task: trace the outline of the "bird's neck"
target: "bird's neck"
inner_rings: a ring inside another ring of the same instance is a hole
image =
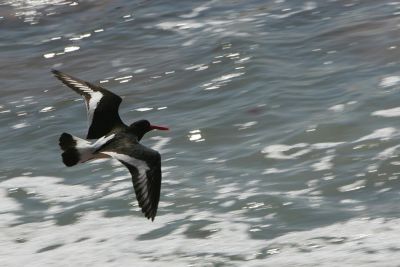
[[[143,130],[132,127],[129,127],[128,129],[128,133],[135,136],[138,142],[139,141],[143,138],[143,137],[145,133]]]

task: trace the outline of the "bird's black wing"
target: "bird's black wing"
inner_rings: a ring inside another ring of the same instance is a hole
[[[56,70],[52,70],[52,73],[67,86],[79,94],[83,96],[86,104],[89,127],[86,139],[96,139],[108,134],[115,126],[124,125],[118,113],[119,106],[122,100],[119,96],[101,87],[79,79]]]
[[[101,151],[101,153],[106,154],[120,161],[124,165],[126,166],[131,174],[133,185],[139,205],[146,218],[150,219],[153,221],[156,216],[160,195],[162,175],[161,170],[161,155],[156,151],[146,147],[140,144],[139,143],[126,145],[118,149],[111,149],[114,151]]]

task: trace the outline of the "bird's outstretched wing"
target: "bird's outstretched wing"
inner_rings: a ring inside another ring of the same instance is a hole
[[[79,94],[83,96],[86,104],[89,127],[86,139],[97,139],[107,134],[116,126],[123,124],[118,112],[119,106],[122,100],[119,96],[101,87],[79,79],[56,70],[52,70],[52,73],[67,86]]]
[[[119,149],[115,149],[112,151],[101,151],[101,153],[108,155],[118,160],[127,167],[132,177],[133,185],[139,205],[146,218],[150,219],[153,221],[156,215],[160,197],[161,183],[162,178],[161,169],[161,159],[160,154],[156,151],[139,144],[130,144],[132,145],[125,146]]]

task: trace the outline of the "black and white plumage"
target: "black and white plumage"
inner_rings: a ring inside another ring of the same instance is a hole
[[[144,134],[154,129],[163,130],[169,130],[165,127],[152,125],[146,120],[139,120],[128,126],[123,123],[118,113],[118,109],[122,99],[117,95],[104,88],[76,78],[56,70],[52,70],[53,74],[66,85],[76,92],[83,96],[86,104],[89,126],[87,135],[87,139],[98,139],[93,142],[65,133],[60,136],[59,145],[63,151],[62,156],[64,164],[68,167],[94,159],[98,158],[111,157],[116,159],[127,167],[132,177],[133,185],[139,205],[146,218],[154,220],[157,210],[160,197],[161,181],[162,177],[161,168],[161,155],[156,151],[146,147],[139,143]]]
[[[85,81],[76,78],[56,70],[52,70],[53,74],[66,85],[79,94],[83,96],[86,105],[89,127],[86,139],[96,139],[108,134],[112,129],[125,126],[120,117],[118,112],[119,106],[122,101],[121,97],[101,87]]]

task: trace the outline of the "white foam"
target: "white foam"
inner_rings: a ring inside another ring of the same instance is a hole
[[[264,239],[252,239],[250,233],[276,226],[263,223],[264,217],[245,220],[242,212],[235,211],[217,214],[204,210],[192,210],[182,214],[171,214],[158,216],[154,223],[130,216],[104,218],[101,211],[85,212],[76,223],[60,227],[51,222],[28,223],[7,228],[7,233],[2,235],[0,241],[2,248],[2,263],[6,266],[73,266],[130,266],[133,260],[138,266],[195,266],[201,256],[201,266],[211,265],[216,262],[225,262],[229,257],[231,265],[246,266],[315,266],[328,267],[338,265],[346,267],[361,266],[383,266],[392,267],[397,266],[400,231],[400,219],[366,219],[358,218],[308,230],[290,232],[274,238]],[[201,238],[188,238],[185,234],[191,232],[190,227],[194,221],[205,221],[211,222],[201,229],[208,232],[209,236]],[[159,232],[165,227],[171,227],[175,230],[166,232],[160,236]],[[46,247],[49,249],[39,258],[37,252]],[[25,243],[15,242],[15,238],[25,238]],[[222,204],[228,207],[234,205],[233,200]],[[50,250],[51,245],[60,246]],[[257,223],[255,228],[249,222]],[[79,254],[79,257],[67,256]],[[184,221],[177,226],[173,224]],[[0,221],[3,227],[5,222]]]
[[[308,143],[301,143],[293,145],[276,144],[267,146],[260,152],[266,154],[267,159],[268,158],[281,159],[294,159],[305,154],[306,154],[311,151],[308,147]],[[295,148],[305,148],[291,154],[286,154],[283,152],[287,152]]]
[[[245,72],[240,72],[238,73],[232,73],[224,75],[221,76],[212,80],[214,82],[227,82],[232,79],[243,75],[244,73]]]
[[[45,58],[52,58],[57,54],[53,53],[47,53],[42,56]]]
[[[149,107],[142,107],[144,108],[139,108],[135,109],[136,111],[143,112],[152,110],[155,108]]]
[[[395,145],[397,146],[390,147],[379,153],[374,159],[385,160],[392,157],[396,156],[397,154],[395,153],[396,151],[400,146],[400,145]]]
[[[319,171],[328,170],[332,168],[333,167],[333,163],[331,161],[333,160],[334,156],[335,155],[328,155],[324,157],[322,157],[320,161],[311,165],[311,166],[314,170],[315,171]]]
[[[30,126],[30,124],[26,122],[21,122],[23,123],[14,124],[16,125],[11,126],[11,128],[15,129],[19,129],[24,128]]]
[[[390,76],[382,78],[379,84],[379,86],[384,88],[389,87],[395,86],[396,85],[400,83],[400,76]]]
[[[337,104],[339,105],[335,105],[329,108],[329,110],[331,110],[336,112],[340,112],[344,111],[345,107],[345,105],[343,104]]]
[[[102,211],[85,211],[76,223],[60,226],[51,221],[18,224],[12,227],[7,226],[16,219],[18,213],[23,212],[24,207],[7,196],[6,188],[23,186],[40,193],[46,202],[53,203],[82,199],[83,204],[87,194],[91,193],[93,189],[80,185],[73,186],[62,183],[63,179],[55,177],[16,177],[0,183],[1,212],[0,228],[8,229],[0,233],[0,244],[2,248],[2,265],[7,266],[84,266],[129,266],[134,260],[138,266],[183,266],[196,265],[200,256],[202,265],[211,265],[216,262],[223,262],[230,258],[233,265],[248,266],[315,266],[330,267],[340,262],[340,266],[362,266],[369,262],[376,262],[378,266],[397,266],[400,231],[400,219],[354,219],[308,230],[288,232],[271,239],[253,239],[250,234],[275,226],[265,223],[266,218],[273,218],[273,214],[252,218],[247,216],[248,209],[234,210],[221,213],[216,213],[206,210],[189,209],[182,213],[161,213],[152,224],[139,214],[116,217],[104,217]],[[104,197],[120,197],[130,189],[130,180],[115,184],[107,183],[102,187],[111,189],[112,193]],[[192,232],[191,227],[194,221],[210,221],[202,230],[208,232],[208,237],[190,238],[186,235]],[[243,199],[241,185],[232,183],[219,189],[218,194],[232,194]],[[252,201],[246,206],[250,209],[262,208],[265,203]],[[235,206],[236,200],[226,200],[219,205],[226,208]],[[345,191],[352,190],[363,185],[364,179],[348,186]],[[61,206],[54,205],[47,211],[50,214],[62,212]],[[160,203],[162,208],[172,203]],[[172,226],[174,231],[163,230]],[[16,242],[17,239],[24,239],[23,243]],[[79,257],[64,256],[79,254]]]
[[[174,21],[162,22],[156,25],[158,27],[163,30],[179,30],[198,29],[203,27],[206,25],[203,23],[196,22],[194,21],[186,20],[184,21]]]
[[[16,187],[6,188],[2,186],[0,182],[0,198],[1,198],[0,205],[0,213],[6,213],[12,211],[19,210],[22,208],[20,204],[13,199],[7,197],[7,189],[12,189]]]
[[[249,122],[238,124],[233,125],[239,128],[239,130],[243,130],[253,127],[251,126],[255,126],[258,122],[256,121],[249,121]]]
[[[395,108],[383,110],[380,110],[376,111],[371,114],[373,116],[390,117],[399,117],[400,115],[400,107],[397,107]]]
[[[262,149],[261,153],[266,154],[266,158],[283,159],[294,159],[309,153],[314,150],[322,150],[335,147],[346,143],[344,142],[325,142],[323,143],[317,143],[313,144],[303,143],[293,144],[295,145],[276,144],[267,146],[263,149]],[[303,148],[291,154],[286,153],[295,148]]]
[[[358,180],[353,183],[343,186],[342,186],[337,189],[341,192],[346,192],[358,190],[365,187],[366,181],[367,180]]]
[[[262,174],[269,174],[284,173],[289,171],[292,169],[281,169],[273,168],[269,168],[265,170]]]
[[[53,111],[54,109],[55,108],[51,106],[47,106],[49,107],[42,108],[39,112],[43,113]]]
[[[375,130],[372,133],[358,139],[354,142],[358,142],[376,139],[384,140],[387,140],[393,137],[397,132],[397,131],[395,128],[391,127],[385,127],[387,128],[383,128]]]
[[[81,48],[78,46],[68,46],[64,48],[64,53],[73,52],[78,50]]]
[[[42,176],[37,176],[33,177],[27,176],[14,177],[16,178],[9,179],[0,183],[0,187],[5,189],[16,188],[24,188],[25,190],[34,192],[40,196],[40,197],[50,201],[61,202],[69,202],[81,199],[87,198],[93,194],[93,190],[86,186],[82,185],[70,185],[62,184],[62,180],[61,178]]]
[[[202,135],[200,130],[198,129],[194,130],[191,130],[188,135],[188,137],[189,141],[196,142],[201,142],[205,140]]]
[[[338,146],[342,144],[345,144],[345,142],[325,142],[323,143],[318,143],[312,144],[312,147],[316,149],[323,149],[332,148]]]
[[[190,13],[183,15],[179,16],[182,18],[193,18],[199,16],[199,15],[201,12],[206,10],[210,8],[207,6],[200,6],[195,8],[194,8],[191,13]]]

